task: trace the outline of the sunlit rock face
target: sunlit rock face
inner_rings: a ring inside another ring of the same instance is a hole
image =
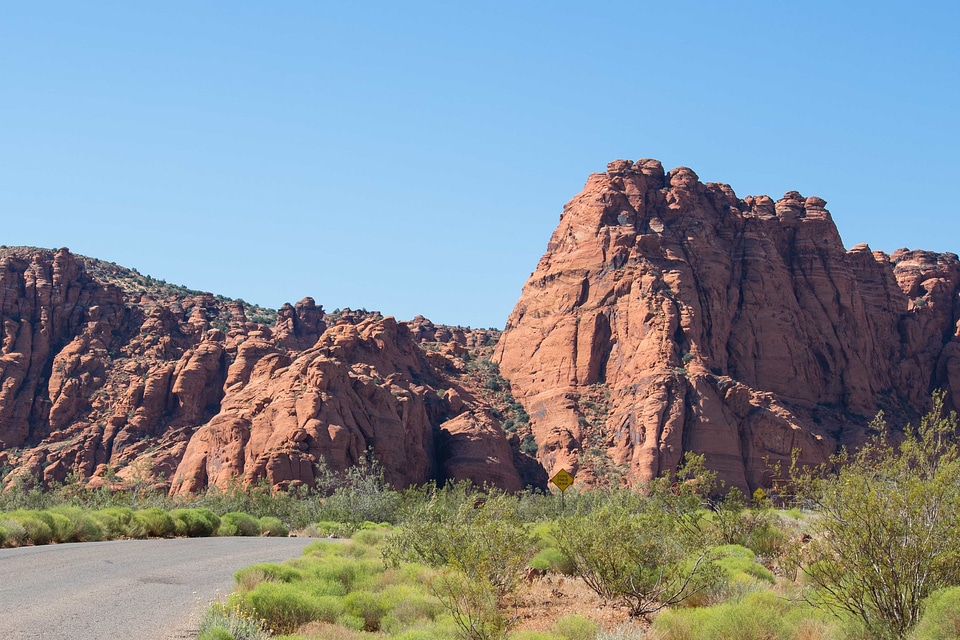
[[[0,466],[10,471],[5,482],[21,479],[48,484],[77,479],[92,485],[148,482],[177,494],[265,481],[276,487],[313,483],[322,464],[336,471],[376,459],[387,481],[398,487],[434,480],[463,479],[513,490],[546,484],[543,470],[507,439],[491,409],[459,381],[469,349],[495,340],[483,330],[438,327],[421,317],[408,324],[374,313],[345,311],[329,317],[311,297],[282,307],[273,317],[243,303],[167,284],[115,265],[73,255],[65,249],[0,248],[0,311],[4,336],[0,356]]]
[[[702,183],[694,172],[684,166],[665,173],[658,160],[613,161],[606,172],[591,175],[582,192],[569,201],[536,269],[530,277],[500,339],[495,358],[530,417],[541,463],[551,473],[563,467],[587,479],[615,470],[636,483],[675,468],[685,451],[701,452],[723,480],[746,491],[772,482],[770,464],[800,450],[800,463],[822,462],[842,444],[855,446],[867,436],[869,420],[882,408],[890,422],[902,424],[925,410],[933,388],[946,388],[955,407],[960,396],[960,340],[958,336],[960,265],[956,255],[902,250],[890,256],[860,244],[846,251],[823,199],[789,192],[776,201],[766,196],[738,198],[728,184]]]

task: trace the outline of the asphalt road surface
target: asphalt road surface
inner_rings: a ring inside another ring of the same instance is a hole
[[[233,572],[256,562],[280,561],[298,556],[311,540],[307,538],[224,538],[121,541],[54,545],[0,550],[0,640],[111,640],[115,639],[166,640],[194,638],[200,610],[212,599],[233,590]]]

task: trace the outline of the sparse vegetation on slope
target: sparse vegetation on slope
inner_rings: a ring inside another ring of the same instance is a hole
[[[379,545],[388,564],[346,570],[342,557],[372,558],[368,551],[347,552],[336,546],[315,548],[352,577],[350,587],[320,589],[327,599],[313,604],[294,595],[305,569],[301,559],[288,564],[295,570],[251,568],[251,574],[286,586],[262,587],[279,598],[285,593],[291,611],[315,611],[313,619],[283,626],[296,639],[391,637],[550,640],[578,638],[684,640],[735,638],[771,640],[862,640],[958,638],[956,548],[946,527],[956,522],[956,417],[943,415],[938,397],[932,413],[896,447],[881,439],[868,445],[860,455],[837,458],[838,470],[796,473],[800,494],[820,511],[776,510],[762,493],[751,504],[735,491],[726,494],[699,457],[689,457],[679,476],[659,479],[639,489],[574,491],[568,498],[573,515],[558,515],[551,495],[485,493],[465,485],[406,492],[396,530],[359,529],[355,543]],[[433,599],[435,615],[410,627],[384,625],[392,606],[377,594],[378,575],[418,576],[419,598]],[[253,580],[243,574],[235,600],[251,615],[267,615],[245,593]],[[900,601],[917,605],[911,623],[899,625],[899,608],[881,609],[879,604]],[[908,569],[930,588],[919,589],[896,572]],[[367,595],[350,595],[354,589],[374,589]],[[645,616],[652,618],[652,625],[636,622]],[[590,589],[598,599],[588,606]]]

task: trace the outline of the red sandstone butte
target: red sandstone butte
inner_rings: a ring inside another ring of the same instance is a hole
[[[658,160],[610,162],[606,172],[591,175],[582,191],[567,203],[543,257],[525,285],[498,344],[495,359],[530,416],[540,461],[551,474],[562,467],[589,479],[600,468],[622,468],[628,480],[642,481],[675,468],[685,451],[700,452],[725,481],[746,491],[771,482],[768,461],[788,460],[793,448],[801,451],[800,463],[822,462],[841,445],[862,443],[870,419],[882,408],[892,421],[914,418],[926,408],[932,389],[945,387],[954,406],[960,398],[960,340],[958,336],[960,265],[956,255],[902,250],[890,256],[861,245],[846,251],[823,199],[788,191],[778,202],[766,196],[738,198],[728,184],[702,183],[691,169],[680,167],[665,173]]]

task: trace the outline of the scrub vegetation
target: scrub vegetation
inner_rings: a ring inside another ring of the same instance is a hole
[[[563,513],[557,496],[532,492],[512,494],[465,484],[417,487],[400,492],[386,485],[375,464],[324,477],[317,487],[284,494],[263,486],[209,491],[185,501],[141,491],[86,491],[67,484],[48,492],[16,485],[0,496],[0,544],[7,546],[133,537],[286,534],[292,530],[311,536],[345,538],[313,542],[298,559],[250,566],[235,573],[236,591],[205,609],[199,639],[352,639],[671,640],[726,638],[774,640],[928,640],[960,637],[960,453],[957,448],[957,416],[944,412],[942,395],[934,395],[932,412],[903,433],[889,434],[881,415],[874,424],[879,435],[854,454],[843,452],[818,469],[786,469],[782,496],[758,491],[749,498],[717,481],[700,456],[688,455],[677,473],[631,489],[568,490]]]

